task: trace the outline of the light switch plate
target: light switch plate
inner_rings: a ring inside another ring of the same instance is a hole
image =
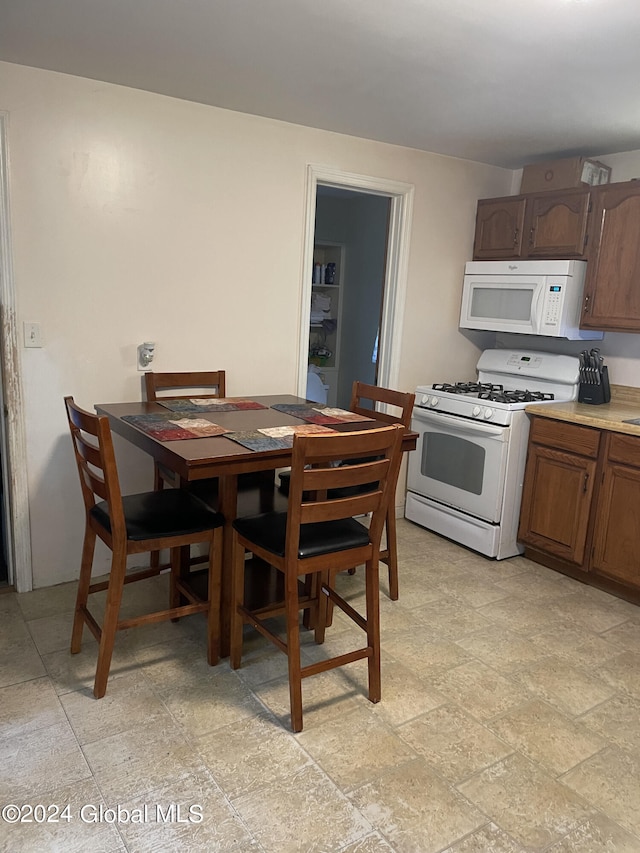
[[[41,327],[39,323],[25,322],[24,325],[24,346],[30,348],[42,348],[42,338]]]

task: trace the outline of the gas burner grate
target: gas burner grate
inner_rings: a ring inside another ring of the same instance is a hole
[[[433,390],[456,394],[471,394],[480,395],[484,393],[503,392],[503,386],[489,383],[469,382],[458,382],[454,383],[433,383]]]
[[[513,403],[544,401],[554,400],[554,394],[527,390],[499,390],[492,389],[479,392],[478,397],[484,399],[494,402]]]

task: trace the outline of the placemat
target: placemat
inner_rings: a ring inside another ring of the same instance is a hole
[[[225,437],[234,441],[249,449],[256,451],[263,451],[292,448],[294,435],[305,434],[331,433],[335,431],[328,427],[316,424],[307,424],[307,425],[266,428],[250,431],[227,432]]]
[[[254,410],[267,408],[266,406],[257,402],[247,399],[238,399],[234,400],[225,398],[195,398],[191,399],[158,399],[155,401],[174,412],[223,412],[241,410]]]
[[[139,415],[124,415],[121,420],[128,422],[142,431],[161,441],[166,441],[216,436],[227,433],[227,429],[205,419],[187,415],[186,417],[178,418],[168,413],[152,413]]]
[[[314,406],[307,404],[274,404],[271,408],[306,421],[309,423],[322,424],[335,424],[347,422],[362,422],[375,420],[372,418],[339,408],[320,405]]]

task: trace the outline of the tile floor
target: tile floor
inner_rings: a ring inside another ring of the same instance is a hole
[[[226,662],[209,669],[204,656],[204,619],[198,617],[135,629],[119,636],[107,696],[98,702],[90,694],[97,646],[86,631],[82,654],[70,657],[68,647],[75,588],[70,584],[22,595],[0,594],[0,804],[40,804],[54,818],[53,806],[70,805],[57,822],[0,823],[0,851],[207,851],[281,853],[292,851],[341,851],[345,853],[473,853],[531,851],[559,853],[640,853],[640,608],[573,581],[519,557],[500,562],[487,560],[402,520],[400,526],[401,598],[392,603],[382,594],[383,701],[374,707],[365,697],[366,665],[363,661],[305,681],[305,731],[295,736],[289,732],[285,657],[251,631],[246,636],[243,668],[233,673]],[[332,651],[349,648],[355,629],[338,614],[325,644]],[[361,600],[362,574],[340,576],[341,590],[356,603]],[[163,594],[164,577],[127,590],[134,599]],[[306,661],[326,653],[306,636],[303,650]]]

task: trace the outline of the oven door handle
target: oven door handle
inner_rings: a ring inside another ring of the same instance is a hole
[[[453,427],[456,432],[474,436],[482,435],[505,439],[508,428],[504,426],[498,426],[484,423],[477,421],[471,421],[463,418],[421,409],[416,409],[413,415],[416,420],[425,424],[425,422],[437,425],[447,425]]]

